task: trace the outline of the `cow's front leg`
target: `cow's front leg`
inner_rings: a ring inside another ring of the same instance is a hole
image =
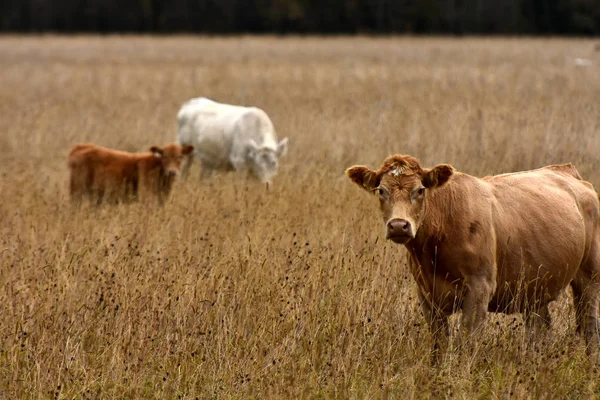
[[[202,168],[200,173],[199,176],[200,181],[205,181],[203,180],[211,179],[215,174],[215,170],[211,168],[205,167],[207,166],[202,165]]]
[[[251,177],[253,174],[253,170],[250,166],[248,162],[248,159],[241,157],[231,157],[230,159],[230,163],[234,171],[239,174],[243,174],[245,173],[247,177]]]
[[[209,164],[208,162],[201,159],[200,160],[200,170],[199,179],[201,182],[214,177],[216,170],[215,166],[213,164]]]
[[[232,167],[237,173],[242,172],[247,169],[247,160],[243,157],[230,157],[230,163]]]
[[[433,345],[432,362],[435,364],[439,363],[443,355],[446,351],[448,347],[449,337],[450,333],[448,320],[448,316],[432,304],[419,289],[419,300],[424,317],[427,322],[432,335]]]
[[[184,156],[183,163],[181,171],[181,176],[183,180],[187,179],[189,175],[189,171],[194,161],[195,156],[196,157],[194,153],[192,151],[192,153],[186,156]]]
[[[462,308],[461,329],[463,336],[469,336],[478,328],[479,328],[486,317],[489,303],[494,290],[493,284],[486,279],[469,278],[466,282],[466,292],[463,299]]]

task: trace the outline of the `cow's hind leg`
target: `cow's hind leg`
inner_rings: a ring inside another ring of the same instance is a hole
[[[70,182],[70,197],[72,202],[78,204],[82,201],[85,189],[84,185],[81,181],[79,174],[75,171],[71,171]]]
[[[583,335],[586,341],[588,354],[598,354],[600,343],[600,322],[598,317],[600,294],[600,236],[594,243],[586,261],[581,266],[571,284],[573,291],[574,304],[576,312],[577,331]]]
[[[80,165],[75,165],[70,168],[70,185],[69,189],[71,200],[73,203],[77,204],[82,202],[85,196],[90,196],[90,192],[93,181],[93,175],[90,169]]]
[[[573,295],[576,317],[577,332],[581,333],[585,337],[587,348],[587,352],[590,354],[597,352],[600,344],[600,337],[599,335],[600,323],[598,319],[598,308],[600,287],[599,276],[585,276],[581,271],[572,282]]]

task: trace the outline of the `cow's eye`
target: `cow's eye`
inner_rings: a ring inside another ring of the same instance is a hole
[[[380,187],[381,188],[377,188],[377,192],[380,198],[385,199],[387,197],[387,193],[386,190]]]
[[[412,197],[413,201],[414,200],[421,198],[425,192],[425,188],[423,187],[421,187],[419,188],[413,192]]]

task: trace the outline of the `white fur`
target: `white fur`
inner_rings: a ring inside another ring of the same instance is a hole
[[[593,64],[592,60],[583,58],[575,58],[574,61],[575,66],[580,67],[587,67],[592,65]]]
[[[396,176],[396,177],[403,174],[406,168],[404,166],[400,166],[395,169],[391,170],[389,173],[389,175]]]
[[[194,145],[194,153],[202,164],[202,176],[211,175],[215,171],[220,170],[224,171],[232,169],[238,171],[248,170],[254,176],[264,182],[270,182],[277,173],[278,165],[278,158],[287,152],[287,137],[278,142],[273,124],[267,114],[259,108],[238,106],[219,103],[209,99],[200,97],[192,99],[183,104],[177,115],[178,133],[178,142],[182,145]],[[182,175],[186,178],[193,157],[188,157],[183,166]]]

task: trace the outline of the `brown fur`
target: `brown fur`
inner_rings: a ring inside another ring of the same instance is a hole
[[[348,168],[347,173],[351,180],[369,192],[379,193],[381,210],[389,234],[393,221],[408,221],[414,230],[409,234],[389,238],[405,245],[408,250],[412,274],[417,282],[423,311],[434,334],[436,348],[445,344],[448,333],[448,316],[458,310],[463,310],[462,323],[463,331],[470,332],[480,325],[488,311],[508,313],[523,312],[529,325],[550,325],[548,306],[569,284],[573,288],[578,329],[586,338],[589,352],[598,350],[598,305],[600,290],[600,213],[597,194],[590,183],[583,181],[573,164],[553,165],[534,170],[479,178],[457,172],[449,165],[439,165],[432,169],[423,169],[414,157],[396,155],[386,158],[379,170],[373,171],[363,166]],[[400,173],[393,173],[399,166],[403,168]]]
[[[70,194],[74,200],[80,200],[84,195],[100,205],[105,199],[113,202],[124,201],[129,201],[137,198],[139,185],[143,184],[148,190],[158,196],[159,201],[164,202],[169,194],[176,176],[179,172],[182,158],[193,150],[192,146],[182,146],[173,143],[161,148],[154,146],[146,153],[129,153],[106,148],[91,144],[76,144],[69,153],[68,164],[71,173],[70,182]]]

